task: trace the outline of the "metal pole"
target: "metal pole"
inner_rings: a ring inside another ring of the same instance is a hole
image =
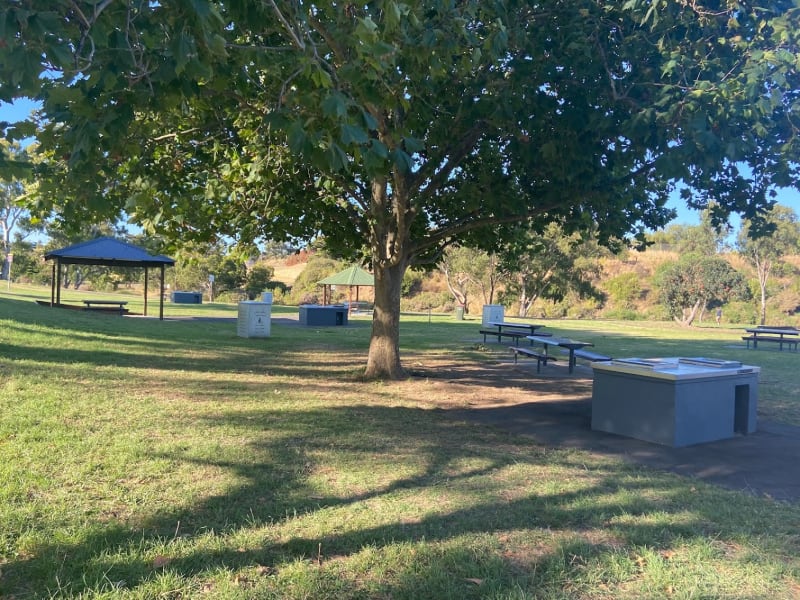
[[[160,281],[160,293],[159,300],[160,298],[159,319],[163,321],[164,303],[164,295],[165,269],[165,265],[161,264]]]
[[[144,311],[143,309],[144,316],[147,316],[148,302],[148,285],[149,271],[147,266],[145,266],[144,279]]]

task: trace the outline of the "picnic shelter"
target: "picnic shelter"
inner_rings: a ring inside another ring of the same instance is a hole
[[[147,315],[148,303],[148,273],[150,268],[160,268],[159,318],[163,321],[163,312],[165,281],[165,267],[175,265],[175,260],[163,255],[151,255],[144,248],[110,237],[102,237],[48,252],[44,256],[45,260],[53,260],[51,284],[51,306],[60,306],[62,266],[71,265],[96,265],[112,267],[122,267],[145,268],[144,285],[144,314]]]
[[[323,285],[323,305],[329,305],[332,294],[332,289],[336,286],[348,286],[348,305],[351,311],[353,304],[352,292],[355,287],[355,302],[359,302],[359,291],[360,287],[374,287],[374,276],[368,272],[356,265],[352,266],[340,272],[318,281],[318,285]]]

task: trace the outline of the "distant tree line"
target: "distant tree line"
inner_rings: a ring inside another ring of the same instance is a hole
[[[663,262],[651,274],[632,271],[604,272],[603,264],[622,261],[637,253],[621,245],[601,246],[590,232],[568,234],[557,222],[538,230],[517,230],[496,252],[490,253],[465,245],[449,245],[432,271],[408,270],[402,282],[403,309],[449,311],[458,306],[476,313],[483,304],[503,304],[514,316],[644,318],[668,318],[689,326],[708,312],[724,306],[727,321],[758,322],[791,317],[800,309],[800,288],[797,277],[798,263],[792,259],[800,254],[800,226],[797,215],[787,207],[776,204],[766,216],[773,233],[755,238],[748,235],[752,224],[744,219],[738,233],[712,225],[711,209],[702,213],[699,225],[673,224],[646,237],[649,250],[675,256]],[[297,303],[320,301],[318,281],[348,265],[336,258],[323,237],[302,249],[285,242],[270,242],[261,247],[237,247],[220,240],[205,243],[193,242],[172,249],[156,237],[132,234],[123,226],[109,222],[66,232],[55,214],[48,220],[32,220],[19,201],[31,186],[14,179],[0,182],[0,226],[4,279],[50,285],[51,269],[43,260],[45,252],[103,235],[119,237],[157,253],[167,253],[177,260],[167,279],[170,289],[200,291],[220,302],[257,297],[263,290],[273,290],[276,302]],[[62,285],[76,289],[114,290],[143,284],[144,270],[75,265],[66,268]],[[275,280],[270,260],[307,263],[291,287]],[[6,150],[23,154],[16,146]]]

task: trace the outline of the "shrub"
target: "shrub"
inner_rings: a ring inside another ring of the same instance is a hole
[[[636,310],[628,308],[615,308],[604,311],[603,315],[605,318],[617,320],[626,320],[633,321],[645,319],[645,314]]]
[[[306,266],[296,279],[292,287],[291,297],[292,301],[299,304],[308,303],[305,299],[306,296],[318,297],[322,290],[318,284],[319,281],[335,273],[343,268],[342,264],[334,260],[316,255],[313,255],[309,260]]]
[[[633,272],[627,272],[619,275],[607,281],[605,286],[612,301],[615,306],[621,309],[632,309],[636,300],[640,298],[642,291],[639,275]]]
[[[237,289],[235,290],[227,290],[216,295],[215,294],[214,302],[231,304],[237,304],[240,302],[248,299],[247,294],[242,290]]]
[[[758,308],[750,302],[736,301],[727,304],[723,306],[723,313],[722,320],[727,323],[734,324],[755,325],[759,318]]]
[[[247,274],[245,286],[245,290],[248,296],[251,300],[257,298],[262,291],[266,289],[274,273],[274,268],[263,264],[259,264],[252,267]]]
[[[422,292],[414,296],[407,298],[401,298],[401,311],[408,312],[426,312],[429,310],[437,312],[448,312],[454,310],[454,303],[451,295],[447,292]]]
[[[282,287],[277,287],[272,289],[273,297],[273,304],[278,304],[283,305],[287,304],[287,297],[285,291],[285,285]]]

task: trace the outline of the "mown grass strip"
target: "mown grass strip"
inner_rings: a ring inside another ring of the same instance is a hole
[[[503,432],[455,421],[433,402],[447,383],[415,379],[405,382],[365,382],[359,377],[369,338],[368,320],[347,328],[316,329],[274,325],[270,339],[241,339],[231,322],[167,322],[47,309],[16,297],[0,295],[0,596],[18,598],[307,598],[792,598],[800,592],[800,507],[742,494],[568,449],[547,449]],[[742,356],[729,330],[686,331],[669,326],[567,321],[547,324],[554,331],[594,342],[598,351],[614,354]],[[409,368],[445,354],[469,364],[510,359],[500,348],[480,345],[476,321],[404,316],[401,340]],[[766,372],[761,404],[766,414],[791,423],[795,418],[792,354],[761,351],[743,355]]]

